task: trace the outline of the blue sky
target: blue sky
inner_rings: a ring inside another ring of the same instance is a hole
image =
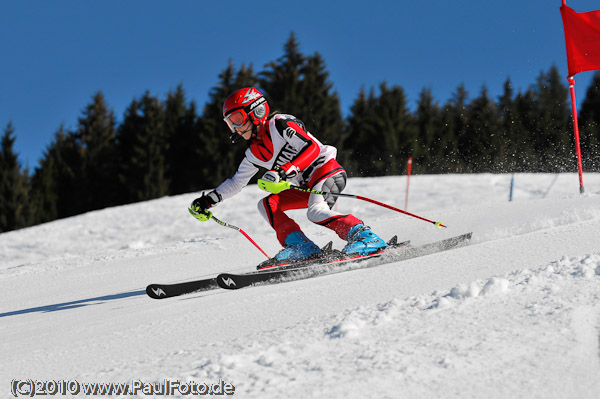
[[[415,105],[421,90],[430,86],[438,102],[445,103],[462,82],[472,98],[478,97],[484,84],[495,99],[501,94],[503,83],[510,76],[516,91],[527,89],[542,71],[547,71],[554,63],[566,78],[567,70],[563,28],[559,10],[561,0],[508,0],[491,2],[478,0],[380,1],[327,0],[281,1],[155,1],[151,0],[59,1],[0,1],[0,130],[11,120],[16,130],[15,150],[24,166],[34,169],[59,127],[74,128],[82,111],[97,91],[103,92],[119,122],[127,106],[147,90],[163,99],[168,91],[182,83],[188,97],[201,109],[230,59],[237,66],[250,64],[259,72],[265,64],[282,56],[284,44],[293,30],[304,54],[320,53],[325,60],[330,79],[341,99],[342,111],[346,114],[362,88],[377,87],[381,82],[404,87],[411,107]],[[594,72],[576,75],[576,94],[580,105]],[[566,3],[577,12],[600,9],[598,0],[574,0]]]

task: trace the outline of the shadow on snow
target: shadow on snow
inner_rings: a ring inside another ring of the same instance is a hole
[[[14,311],[4,313],[0,313],[0,318],[37,312],[51,312],[72,309],[86,306],[99,304],[104,302],[137,296],[146,295],[145,289],[138,291],[133,291],[116,294],[97,297],[61,303],[30,308]]]

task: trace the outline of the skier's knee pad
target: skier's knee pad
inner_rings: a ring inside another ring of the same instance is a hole
[[[321,191],[335,193],[341,193],[346,185],[347,177],[346,173],[343,171],[339,173],[326,179],[323,184]],[[330,195],[326,195],[325,199],[330,209],[334,206],[337,200],[337,196]]]

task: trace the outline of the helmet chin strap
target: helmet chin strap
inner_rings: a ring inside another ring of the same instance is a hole
[[[232,144],[235,144],[243,140],[243,137],[240,135],[234,132],[235,133],[231,133],[230,137],[229,137]]]
[[[243,135],[238,134],[237,132],[233,132],[230,136],[230,140],[232,144],[235,144],[239,142],[244,140]],[[258,126],[253,123],[252,124],[251,131],[252,133],[250,137],[252,138],[256,138],[258,134],[258,132],[259,126]]]

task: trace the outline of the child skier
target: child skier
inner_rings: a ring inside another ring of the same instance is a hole
[[[262,167],[268,170],[262,177],[265,182],[277,183],[284,180],[301,187],[331,193],[339,193],[345,188],[347,176],[345,171],[336,160],[337,148],[323,144],[307,131],[302,121],[291,115],[281,114],[269,115],[269,105],[261,92],[253,87],[237,90],[227,98],[223,107],[223,117],[231,132],[232,143],[242,140],[249,142],[249,147],[234,176],[221,184],[214,190],[194,200],[190,207],[191,213],[200,220],[206,220],[207,210],[220,202],[237,194]],[[333,230],[342,239],[348,242],[343,251],[350,255],[368,255],[386,247],[386,243],[352,214],[345,215],[331,210],[338,197],[330,195],[326,196],[293,190],[286,190],[277,194],[273,193],[260,201],[258,205],[259,211],[276,232],[277,237],[283,248],[273,259],[278,262],[295,261],[317,257],[322,253],[321,249],[302,232],[298,224],[285,214],[287,210],[307,208],[307,216],[310,221]],[[267,183],[263,189],[273,192]]]

